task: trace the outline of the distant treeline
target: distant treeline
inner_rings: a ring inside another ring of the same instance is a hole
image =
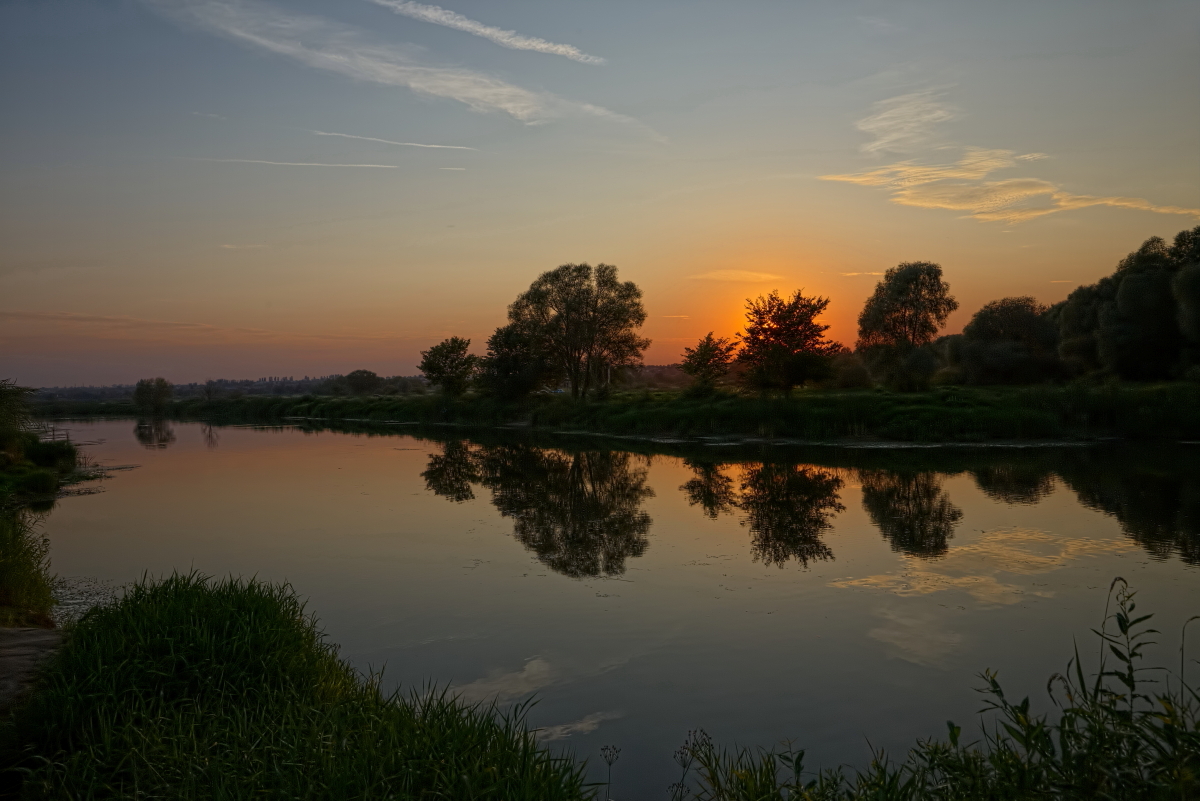
[[[422,376],[401,376],[381,377],[369,371],[356,371],[348,375],[337,374],[315,377],[272,376],[252,380],[244,379],[213,379],[203,382],[172,384],[164,381],[170,389],[165,399],[214,398],[236,398],[246,396],[282,396],[314,394],[335,396],[361,394],[368,391],[375,394],[398,395],[427,392],[428,384]],[[149,379],[135,384],[96,386],[48,387],[36,390],[32,397],[37,401],[133,401],[139,386],[159,379]],[[361,381],[355,381],[364,373],[370,376],[367,390],[360,386]]]

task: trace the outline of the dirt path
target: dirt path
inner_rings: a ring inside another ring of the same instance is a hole
[[[0,715],[6,714],[13,705],[28,689],[36,670],[61,644],[62,634],[58,630],[34,628],[0,628]]]

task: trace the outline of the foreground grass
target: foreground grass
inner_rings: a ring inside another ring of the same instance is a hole
[[[38,529],[36,515],[24,508],[5,508],[0,505],[0,627],[54,627],[51,612],[55,602],[49,568],[49,542]]]
[[[506,404],[487,397],[472,396],[451,400],[436,395],[339,398],[307,396],[175,401],[166,411],[169,417],[226,422],[276,422],[292,416],[325,421],[357,421],[491,425],[521,423],[537,427],[644,436],[754,436],[826,441],[851,438],[909,441],[979,442],[993,440],[1081,439],[1107,437],[1150,439],[1200,439],[1200,383],[1173,384],[1096,386],[1080,385],[1003,388],[945,388],[923,393],[896,393],[874,390],[842,391],[804,389],[787,398],[721,394],[697,398],[681,392],[616,393],[603,401],[575,402],[561,396],[537,396],[522,404]],[[138,411],[131,403],[54,402],[36,407],[42,416],[97,415],[134,416]]]
[[[8,789],[23,798],[316,799],[388,798],[521,799],[577,799],[591,797],[582,780],[583,766],[544,751],[524,725],[520,710],[506,717],[486,708],[466,705],[437,692],[407,697],[383,695],[374,679],[364,680],[337,656],[289,588],[252,581],[212,581],[196,575],[177,575],[160,582],[146,581],[132,587],[120,601],[91,611],[69,632],[68,642],[45,671],[38,691],[3,733]]]
[[[42,674],[37,693],[0,732],[1,791],[26,799],[592,799],[597,792],[583,781],[585,765],[541,749],[524,724],[521,709],[508,716],[436,693],[387,697],[341,662],[288,586],[180,575],[134,585],[120,601],[90,611],[69,634],[67,644]],[[1175,675],[1143,667],[1144,651],[1150,643],[1149,615],[1138,616],[1132,593],[1118,579],[1115,612],[1097,633],[1103,648],[1098,672],[1087,678],[1077,652],[1065,675],[1054,675],[1047,686],[1058,708],[1053,717],[1034,713],[1028,699],[1014,704],[990,672],[984,689],[994,720],[978,742],[969,742],[952,722],[946,741],[922,741],[899,763],[879,753],[867,769],[851,776],[840,769],[808,773],[802,750],[721,749],[703,732],[693,733],[675,755],[681,776],[665,793],[676,801],[992,801],[1188,800],[1200,797],[1200,697]]]

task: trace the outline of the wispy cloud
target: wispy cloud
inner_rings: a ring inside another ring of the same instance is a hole
[[[574,734],[585,734],[596,730],[602,722],[622,718],[624,713],[616,712],[600,712],[588,715],[576,721],[543,728],[537,731],[538,739],[544,741],[552,741],[564,739]]]
[[[885,152],[905,152],[925,144],[931,139],[935,125],[957,118],[957,108],[942,100],[944,89],[929,89],[876,102],[871,115],[855,123],[859,130],[870,135],[872,139],[860,147],[864,152],[874,154]]]
[[[728,269],[726,270],[717,270],[695,275],[689,276],[690,279],[699,280],[737,282],[764,282],[782,280],[783,276],[770,273]]]
[[[366,141],[401,146],[422,148],[463,150],[476,151],[477,148],[462,146],[454,146],[404,142],[332,132],[314,131],[312,133],[319,136],[336,137]]]
[[[399,169],[397,165],[365,164],[333,163],[290,162],[250,159],[218,158],[189,158],[185,160],[224,163],[236,163],[259,164],[278,166],[319,167],[344,168]]]
[[[223,116],[216,114],[193,111],[192,110],[191,115],[221,120],[226,120],[227,118]]]
[[[1066,191],[1056,184],[1038,178],[1014,178],[990,181],[984,179],[994,172],[1016,166],[1018,161],[1030,161],[1029,156],[1043,157],[1044,154],[1017,155],[1011,150],[966,148],[963,157],[953,164],[923,165],[913,161],[904,161],[861,173],[821,176],[822,180],[841,181],[891,190],[891,200],[900,205],[967,212],[966,216],[977,220],[1016,223],[1064,211],[1095,206],[1104,206],[1200,217],[1200,209],[1155,204],[1143,198],[1080,195]]]
[[[690,319],[690,315],[663,315],[662,317],[666,319]]]
[[[540,38],[524,36],[513,31],[487,25],[441,7],[404,0],[369,0],[377,5],[388,8],[398,14],[469,33],[489,40],[506,48],[533,51],[562,56],[582,63],[593,64],[605,64],[605,59],[589,55],[570,45],[553,43]]]
[[[223,249],[238,250],[263,248],[265,245],[257,244],[238,245],[230,244],[221,244],[219,247]]]
[[[881,272],[844,272],[839,275],[846,276],[880,276],[884,274]]]
[[[464,167],[439,167],[438,170],[457,171],[464,171],[467,169]]]
[[[290,58],[308,66],[383,85],[405,87],[417,93],[456,100],[479,112],[502,112],[530,124],[571,116],[601,117],[641,125],[634,120],[595,105],[568,101],[548,93],[527,90],[485,74],[462,68],[428,66],[415,59],[416,48],[391,45],[368,40],[361,31],[318,17],[290,14],[267,4],[234,0],[143,0],[146,4],[183,23],[209,30],[234,40]]]

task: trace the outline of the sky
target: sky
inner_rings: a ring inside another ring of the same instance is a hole
[[[469,337],[478,353],[514,298],[541,273],[566,263],[609,263],[644,290],[648,364],[670,363],[707,331],[730,337],[741,328],[745,300],[775,290],[827,296],[830,336],[852,345],[858,313],[884,270],[904,261],[937,261],[961,306],[946,331],[958,331],[984,302],[1024,294],[1049,304],[1104,275],[1146,239],[1200,225],[1200,3],[1106,0],[739,2],[448,0],[445,6],[402,0],[6,0],[0,9],[0,375],[30,386],[128,383],[157,374],[175,382],[372,370],[385,375],[415,373],[420,351],[451,335]]]

